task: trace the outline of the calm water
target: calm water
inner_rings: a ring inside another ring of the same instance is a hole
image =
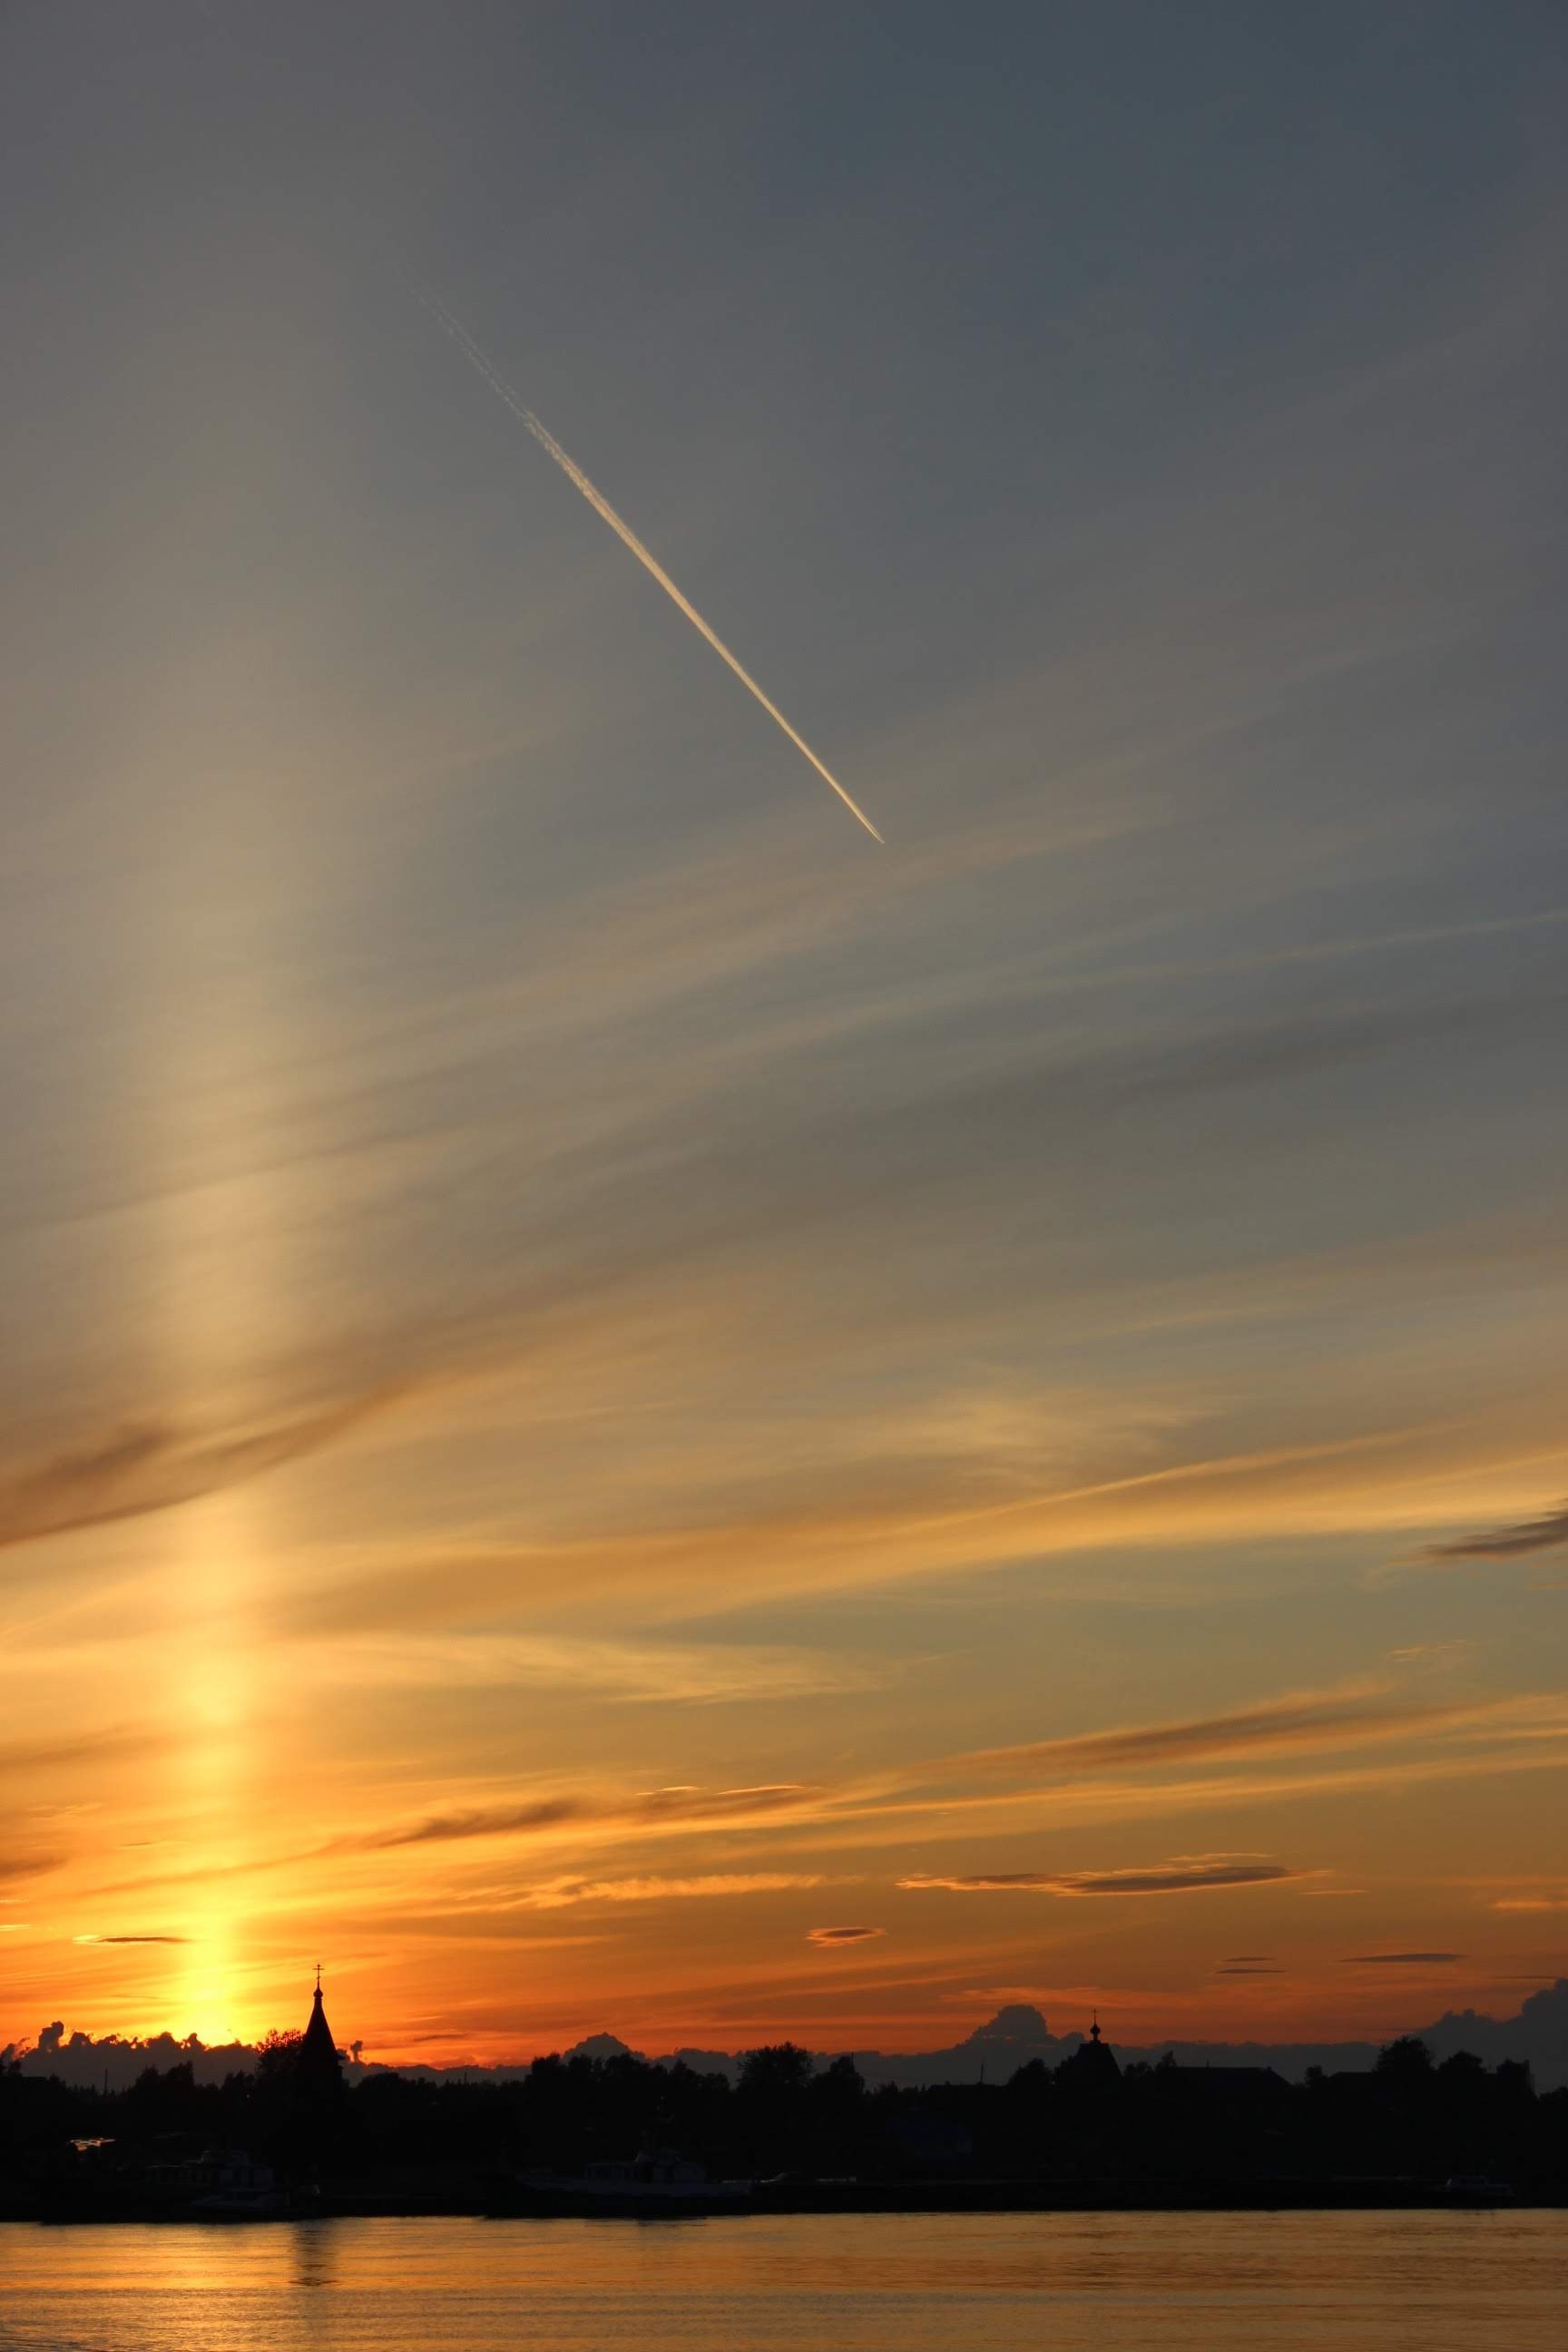
[[[447,2220],[315,2221],[229,2229],[175,2226],[58,2229],[0,2225],[0,2345],[76,2352],[476,2352],[526,2346],[532,2352],[744,2352],[775,2346],[795,2352],[1256,2352],[1310,2346],[1316,2352],[1562,2352],[1568,2336],[1568,2213],[804,2218],[691,2221],[505,2223]]]

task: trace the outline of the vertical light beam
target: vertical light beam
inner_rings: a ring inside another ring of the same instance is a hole
[[[498,373],[484,352],[435,296],[421,287],[417,298],[493,390],[660,586],[864,828],[880,844],[884,839],[874,824],[791,724],[617,512],[542,423]]]

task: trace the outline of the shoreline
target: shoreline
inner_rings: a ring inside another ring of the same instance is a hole
[[[950,2182],[806,2184],[746,2197],[653,2201],[541,2192],[410,2196],[361,2189],[296,2199],[271,2212],[216,2212],[116,2200],[47,2201],[0,2213],[0,2222],[58,2227],[162,2224],[236,2229],[322,2220],[465,2218],[500,2222],[590,2221],[646,2222],[846,2215],[1166,2212],[1517,2211],[1568,2210],[1568,2190],[1546,2189],[1490,2197],[1409,2181],[1282,2180],[1265,2183]]]

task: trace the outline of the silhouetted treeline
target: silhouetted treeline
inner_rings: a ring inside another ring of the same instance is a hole
[[[1315,2074],[1293,2086],[1267,2068],[1184,2068],[1167,2061],[1128,2067],[1026,2064],[1005,2084],[868,2090],[848,2058],[816,2072],[809,2053],[787,2043],[750,2053],[734,2088],[722,2076],[632,2058],[543,2057],[521,2081],[427,2082],[378,2073],[335,2098],[302,2108],[289,2036],[271,2043],[256,2072],[200,2086],[188,2065],[145,2074],[127,2091],[104,2095],[0,2069],[0,2210],[15,2212],[93,2192],[111,2207],[115,2191],[204,2148],[242,2148],[277,2169],[282,2183],[320,2185],[411,2207],[481,2208],[499,2182],[547,2174],[567,2179],[647,2147],[676,2148],[716,2179],[1218,2184],[1406,2180],[1436,2184],[1459,2174],[1508,2181],[1521,2196],[1568,2196],[1568,2090],[1537,2097],[1524,2065],[1505,2063],[1491,2072],[1465,2053],[1436,2065],[1419,2041],[1390,2044],[1371,2074]],[[79,2153],[73,2142],[110,2142]]]

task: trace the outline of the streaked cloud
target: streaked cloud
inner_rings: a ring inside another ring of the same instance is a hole
[[[882,1927],[863,1926],[814,1927],[807,1931],[806,1940],[816,1946],[828,1948],[847,1947],[881,1937],[887,1933]]]
[[[1299,1869],[1258,1857],[1214,1855],[1176,1858],[1158,1864],[1101,1872],[1048,1873],[1018,1872],[967,1874],[959,1876],[907,1876],[895,1883],[906,1891],[942,1890],[963,1893],[1046,1893],[1061,1896],[1126,1895],[1189,1892],[1276,1884],[1307,1875]]]
[[[828,1498],[810,1504],[772,1501],[624,1533],[584,1530],[537,1538],[514,1553],[505,1574],[541,1611],[560,1612],[567,1595],[592,1588],[640,1615],[678,1618],[701,1607],[740,1608],[768,1594],[843,1590],[909,1578],[1163,1544],[1184,1546],[1383,1531],[1445,1515],[1444,1488],[1513,1483],[1520,1447],[1546,1449],[1558,1428],[1555,1402],[1529,1407],[1489,1430],[1480,1419],[1459,1442],[1447,1423],[1373,1430],[1331,1441],[1214,1457],[1192,1454],[1104,1478],[1018,1490],[1014,1467],[980,1461],[936,1463],[900,1456],[826,1479]],[[954,1504],[954,1495],[977,1486],[1005,1488],[1003,1498]],[[743,1584],[732,1573],[738,1557],[748,1563]]]
[[[1349,1966],[1416,1966],[1458,1964],[1467,1956],[1452,1951],[1407,1951],[1404,1952],[1382,1952],[1348,1956],[1342,1964]]]
[[[396,1848],[507,1835],[553,1827],[580,1819],[585,1809],[582,1801],[563,1796],[522,1805],[431,1817],[416,1822],[342,1839],[325,1851],[341,1853],[392,1850]]]
[[[92,1933],[79,1935],[72,1939],[79,1945],[96,1946],[148,1946],[184,1945],[190,1939],[181,1936],[153,1934],[103,1934]]]
[[[136,1727],[107,1728],[64,1737],[45,1737],[0,1742],[0,1775],[56,1771],[82,1764],[100,1764],[141,1756],[166,1742],[167,1734]]]
[[[1137,1770],[1169,1763],[1284,1749],[1353,1747],[1362,1743],[1400,1738],[1472,1718],[1473,1710],[1448,1706],[1413,1706],[1373,1696],[1304,1693],[1219,1716],[1087,1734],[972,1753],[955,1760],[967,1769],[1005,1775],[1041,1772],[1054,1776],[1120,1769]]]
[[[64,1857],[58,1855],[39,1856],[0,1854],[0,1883],[23,1880],[43,1875],[62,1866]]]
[[[15,1468],[0,1478],[0,1547],[22,1545],[67,1532],[161,1511],[248,1480],[331,1444],[386,1405],[388,1394],[374,1392],[258,1426],[216,1430],[157,1423],[125,1428],[84,1448],[76,1448]]]
[[[403,1847],[499,1837],[579,1823],[587,1828],[635,1830],[666,1824],[681,1825],[749,1822],[780,1812],[808,1809],[816,1792],[804,1783],[720,1790],[682,1787],[654,1790],[620,1801],[563,1795],[518,1806],[495,1806],[438,1816],[347,1839],[323,1852],[386,1851]]]
[[[683,1899],[718,1899],[814,1888],[823,1884],[820,1874],[763,1872],[720,1873],[686,1877],[652,1875],[620,1879],[560,1879],[541,1885],[515,1899],[527,1908],[552,1909],[593,1903],[637,1903]]]
[[[407,1638],[341,1635],[313,1654],[282,1650],[279,1671],[294,1686],[321,1675],[366,1690],[532,1687],[558,1691],[574,1689],[629,1704],[716,1706],[745,1701],[776,1701],[868,1690],[886,1675],[869,1664],[816,1652],[714,1643],[703,1646],[491,1633]]]
[[[1422,1557],[1434,1561],[1447,1559],[1505,1559],[1568,1546],[1568,1503],[1534,1518],[1427,1546]]]
[[[277,1851],[223,1866],[217,1875],[294,1873],[321,1861],[492,1843],[602,1851],[647,1840],[700,1841],[719,1832],[743,1838],[808,1840],[819,1851],[841,1852],[889,1833],[926,1843],[980,1834],[1001,1838],[1089,1824],[1123,1824],[1380,1790],[1411,1791],[1441,1782],[1558,1769],[1568,1738],[1568,1703],[1555,1694],[1521,1694],[1456,1710],[1414,1711],[1406,1749],[1358,1760],[1359,1729],[1345,1732],[1346,1761],[1300,1763],[1288,1755],[1265,1770],[1229,1752],[1232,1727],[1226,1724],[1214,1772],[1162,1771],[1132,1759],[1145,1754],[1144,1733],[1108,1735],[1135,1740],[1121,1766],[1043,1776],[1037,1768],[1014,1775],[984,1773],[1022,1785],[976,1791],[966,1760],[848,1777],[837,1783],[795,1781],[713,1790],[693,1782],[641,1790],[587,1784],[397,1820],[369,1821],[323,1847]],[[138,1895],[210,1874],[158,1864],[99,1889],[106,1897]],[[1056,1887],[1062,1873],[961,1874],[994,1878],[997,1885]],[[1268,1875],[1278,1871],[1264,1856],[1245,1857]],[[1247,1720],[1270,1715],[1267,1705],[1246,1711]],[[1156,1749],[1165,1727],[1146,1727]]]

